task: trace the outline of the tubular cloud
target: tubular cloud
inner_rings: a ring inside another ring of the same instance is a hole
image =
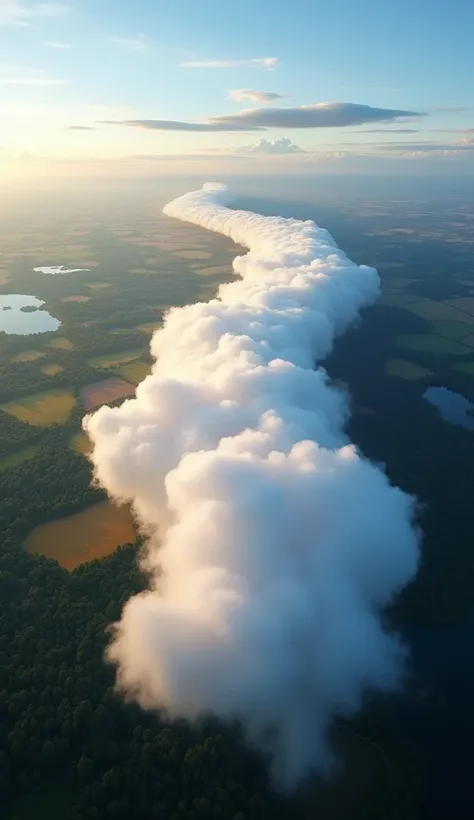
[[[146,708],[163,710],[171,717],[196,718],[211,711],[225,720],[241,720],[248,739],[267,756],[276,787],[291,790],[308,772],[330,773],[334,760],[326,734],[333,718],[355,714],[367,689],[393,691],[402,681],[406,652],[398,637],[384,629],[380,612],[414,576],[418,561],[418,534],[413,524],[415,501],[391,484],[381,469],[363,458],[347,440],[348,401],[345,393],[331,385],[321,365],[335,340],[379,294],[379,276],[373,268],[352,264],[327,231],[312,223],[228,209],[232,196],[226,186],[206,184],[202,190],[182,196],[165,207],[165,214],[223,234],[250,250],[232,262],[238,279],[220,287],[216,299],[171,310],[151,341],[154,370],[120,408],[102,407],[83,424],[94,445],[92,457],[97,482],[117,501],[130,501],[148,541],[143,564],[150,576],[149,590],[128,600],[106,654],[117,667],[118,688]]]

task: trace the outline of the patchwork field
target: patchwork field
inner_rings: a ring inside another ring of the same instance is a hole
[[[80,389],[80,394],[85,410],[88,411],[103,404],[135,395],[135,386],[117,377],[111,377],[85,386]]]
[[[143,349],[133,349],[100,356],[95,356],[88,360],[88,363],[91,367],[99,369],[105,369],[119,367],[121,365],[139,358],[143,353]]]
[[[413,362],[402,359],[391,359],[386,364],[386,370],[389,375],[394,376],[408,380],[415,381],[423,378],[432,375],[431,371]]]
[[[108,555],[121,545],[136,541],[136,533],[129,507],[118,507],[106,501],[89,508],[81,512],[34,528],[25,541],[26,550],[31,553],[39,553],[56,560],[65,568],[71,570],[85,562]]]
[[[471,350],[462,344],[453,340],[447,339],[431,334],[403,334],[397,338],[397,345],[409,349],[417,351],[424,351],[437,354],[460,355],[471,355]]]
[[[404,307],[409,304],[419,302],[419,296],[402,293],[383,292],[378,300],[378,304],[385,305],[389,307]]]
[[[69,442],[70,447],[76,452],[86,456],[91,450],[92,448],[91,442],[89,438],[86,433],[81,430],[74,434],[71,438]]]
[[[74,349],[74,345],[70,341],[64,337],[60,337],[52,340],[47,345],[56,349],[65,350],[69,351]]]
[[[136,385],[140,383],[151,371],[151,365],[148,364],[142,361],[133,361],[119,368],[117,372],[130,382]]]
[[[447,304],[458,310],[464,311],[474,317],[474,297],[462,297],[448,300]]]
[[[456,306],[452,302],[463,303],[472,302],[474,306],[474,300],[468,299],[459,299],[457,300],[452,300],[449,304],[444,302],[431,300],[426,300],[407,305],[406,309],[411,312],[425,319],[434,321],[439,320],[462,322],[468,324],[474,324],[474,317],[467,313],[460,305]]]
[[[64,389],[57,389],[31,395],[2,405],[2,409],[24,422],[37,426],[47,426],[56,423],[65,423],[76,403],[76,399],[73,393]]]
[[[58,364],[53,363],[51,364],[45,365],[41,367],[41,372],[48,376],[54,376],[63,371],[63,367]]]
[[[36,445],[33,445],[17,450],[0,459],[0,471],[14,467],[15,467],[33,458],[36,454],[38,449]]]
[[[232,274],[234,273],[231,265],[220,265],[203,267],[195,265],[193,269],[196,274],[203,275],[215,275]]]
[[[469,338],[469,334],[472,334],[472,327],[466,324],[462,321],[435,321],[430,323],[432,329],[436,334],[445,338],[462,341],[465,343],[465,339]]]
[[[193,260],[208,259],[212,257],[212,255],[210,252],[201,250],[183,250],[179,251],[175,251],[174,255],[187,260]]]
[[[19,353],[12,357],[11,361],[16,363],[27,362],[32,362],[38,360],[46,355],[44,352],[36,350],[27,350]]]
[[[86,287],[93,291],[98,291],[111,287],[111,283],[101,282],[96,282],[92,283],[84,283]]]
[[[465,362],[457,364],[456,363],[455,368],[460,371],[467,373],[471,375],[474,375],[474,362]]]

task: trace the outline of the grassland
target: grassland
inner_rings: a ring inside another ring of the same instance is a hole
[[[453,340],[447,339],[431,334],[403,334],[397,338],[397,345],[412,350],[437,354],[458,355],[471,355],[471,350],[467,347]]]
[[[474,320],[474,297],[461,297],[448,300],[446,303],[454,308],[472,315]]]
[[[387,292],[383,292],[378,301],[378,305],[385,305],[389,307],[404,307],[410,303],[419,302],[419,296],[403,293]]]
[[[26,539],[25,546],[29,553],[39,553],[56,560],[65,568],[71,570],[83,563],[97,558],[101,558],[113,552],[118,546],[135,541],[136,533],[129,507],[117,507],[109,502],[105,501],[73,515],[35,527]]]
[[[19,353],[13,357],[12,357],[11,361],[15,363],[28,362],[33,362],[45,356],[44,352],[36,350],[27,350]]]
[[[209,259],[213,256],[211,252],[200,250],[179,250],[174,252],[174,255],[186,260],[194,260]]]
[[[455,365],[456,369],[462,372],[468,373],[470,375],[474,375],[474,362],[462,362],[464,363],[459,363]]]
[[[117,373],[124,377],[128,381],[138,385],[151,371],[151,366],[143,361],[133,361],[118,368]]]
[[[1,409],[14,416],[21,421],[37,426],[47,426],[57,423],[65,423],[76,403],[76,399],[73,393],[64,389],[56,389],[20,398],[16,401],[12,401],[2,405]]]
[[[48,343],[49,346],[56,349],[70,351],[74,349],[74,345],[70,341],[64,337],[59,337],[52,340]]]
[[[132,349],[93,357],[87,361],[91,367],[98,369],[104,369],[120,367],[122,365],[139,358],[143,353],[143,349]]]
[[[62,372],[63,368],[60,364],[52,363],[51,364],[45,365],[41,367],[41,372],[48,376],[54,376]]]
[[[426,299],[406,306],[407,310],[421,317],[430,321],[455,321],[467,324],[474,324],[474,317],[463,311],[459,304],[458,308],[451,303],[449,304],[444,302]],[[474,302],[474,300],[467,299],[465,300],[452,300],[458,302]]]
[[[36,454],[38,449],[37,445],[33,445],[17,450],[0,459],[0,471],[14,467],[15,467],[33,458]]]
[[[94,282],[92,283],[84,283],[86,287],[93,291],[100,291],[107,288],[111,287],[111,283],[101,282]]]
[[[458,341],[464,341],[472,331],[473,328],[461,321],[434,321],[430,323],[431,327],[435,334],[444,338],[451,339]]]
[[[386,370],[389,375],[405,379],[411,381],[415,381],[423,378],[432,375],[431,371],[413,362],[402,359],[391,359],[386,364]]]
[[[226,265],[206,266],[203,267],[199,266],[193,266],[193,269],[196,274],[205,276],[229,274],[229,275],[234,273],[231,264]]]
[[[86,433],[81,430],[72,436],[69,442],[69,446],[76,452],[83,455],[87,455],[91,451],[92,447],[91,442],[89,438]]]

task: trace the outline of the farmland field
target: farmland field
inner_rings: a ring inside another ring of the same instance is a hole
[[[18,466],[20,464],[33,458],[36,454],[38,449],[36,445],[34,445],[15,451],[0,459],[0,470],[4,470],[9,468]]]
[[[397,344],[402,347],[417,351],[424,351],[437,354],[460,355],[471,355],[471,350],[467,347],[455,341],[430,334],[403,334],[397,338]]]
[[[76,403],[76,398],[69,390],[58,389],[30,395],[20,398],[16,401],[12,401],[2,405],[1,408],[21,421],[37,426],[47,426],[57,423],[65,423]]]
[[[135,395],[135,385],[116,377],[111,377],[84,386],[80,388],[80,393],[84,408],[87,411],[106,403],[122,398],[130,397]]]
[[[151,366],[145,362],[141,361],[134,361],[120,367],[117,372],[127,380],[135,384],[139,384],[151,371]]]
[[[131,350],[120,351],[115,353],[101,356],[96,356],[88,360],[89,365],[94,368],[103,369],[119,367],[121,365],[139,358],[143,353],[143,349],[135,349]]]
[[[50,363],[52,364],[45,365],[41,367],[41,371],[48,376],[54,376],[59,374],[64,369],[61,365],[54,363]]]
[[[27,538],[25,544],[27,550],[31,553],[39,553],[56,560],[64,567],[70,570],[85,562],[108,555],[121,545],[135,541],[136,535],[133,520],[128,507],[118,507],[106,501],[67,517],[43,524],[33,529]]]
[[[432,374],[431,371],[413,362],[401,359],[390,359],[385,366],[388,374],[412,381],[416,381]]]
[[[19,352],[16,356],[12,357],[12,362],[32,362],[37,360],[45,356],[44,352],[36,350],[27,350],[20,353]]]
[[[74,345],[67,339],[63,337],[59,337],[54,339],[49,342],[49,346],[59,350],[64,350],[69,351],[74,349]]]

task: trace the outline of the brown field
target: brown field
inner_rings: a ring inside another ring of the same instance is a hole
[[[474,297],[461,297],[447,300],[447,304],[457,309],[465,312],[474,316]]]
[[[74,345],[70,341],[64,337],[59,337],[54,339],[47,344],[56,349],[65,350],[69,351],[74,349]]]
[[[220,265],[205,267],[197,266],[193,267],[194,272],[200,275],[211,275],[234,274],[231,264],[226,265]]]
[[[37,360],[45,356],[45,353],[37,350],[27,350],[19,353],[12,357],[11,361],[16,363],[19,362],[32,362]]]
[[[453,305],[453,301],[458,302],[471,301],[474,305],[474,300],[466,299],[453,300],[449,303],[431,300],[426,300],[407,305],[405,309],[427,320],[436,320],[464,322],[466,324],[474,324],[474,316],[470,316],[459,304],[458,308]]]
[[[212,253],[207,251],[199,250],[184,250],[180,251],[175,251],[174,255],[187,260],[193,260],[208,259],[212,257]]]
[[[29,553],[39,553],[56,560],[65,568],[71,570],[85,562],[111,554],[118,546],[135,541],[136,533],[129,507],[117,507],[106,500],[76,514],[35,527],[28,536],[25,542],[25,547]]]
[[[47,426],[56,423],[65,423],[76,403],[76,398],[70,391],[63,389],[57,389],[31,395],[2,405],[2,409],[24,422],[37,426]]]
[[[87,287],[93,291],[99,291],[110,287],[111,285],[110,283],[100,282],[95,282],[91,283],[84,283],[86,287]]]
[[[80,389],[80,394],[85,410],[88,411],[103,404],[135,395],[135,386],[117,377],[111,377],[85,386]]]
[[[90,296],[82,295],[73,295],[71,296],[64,297],[60,300],[65,303],[84,303],[90,301],[91,297]]]
[[[7,284],[10,280],[10,275],[7,269],[1,268],[0,269],[0,285],[3,284]]]
[[[151,275],[156,275],[157,272],[144,268],[133,268],[135,269],[130,269],[129,272],[133,274],[148,275],[153,274]]]
[[[41,370],[45,375],[50,376],[54,376],[63,371],[63,367],[61,365],[54,363],[48,365],[44,365]]]

